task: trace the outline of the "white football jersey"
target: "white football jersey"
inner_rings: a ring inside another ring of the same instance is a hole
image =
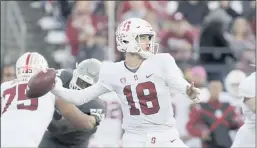
[[[21,146],[30,147],[37,147],[41,140],[43,135],[49,124],[52,119],[53,113],[54,113],[55,97],[51,92],[39,98],[34,98],[30,99],[26,97],[25,93],[26,93],[27,82],[16,80],[6,82],[1,85],[1,102],[2,106],[1,113],[1,146],[6,147],[23,147]]]
[[[256,80],[255,82],[256,73],[255,72],[253,73],[244,80],[239,86],[239,92],[240,96],[245,97],[247,97],[252,98],[252,97],[256,98],[255,87],[256,83],[255,85]],[[255,121],[256,117],[255,117],[256,115],[247,105],[243,104],[242,108],[244,116],[245,116],[245,123],[254,125],[256,123]]]
[[[98,125],[96,133],[91,137],[93,137],[91,141],[90,139],[89,147],[93,147],[96,145],[100,145],[103,147],[119,147],[121,138],[122,136],[122,126],[121,128],[122,120],[122,112],[120,103],[120,99],[118,97],[116,93],[112,92],[103,95],[99,97],[105,104],[105,116],[104,120],[101,121],[99,127]]]
[[[256,147],[255,133],[256,127],[256,123],[255,121],[256,117],[256,113],[253,112],[247,105],[243,104],[242,109],[243,109],[243,113],[245,117],[245,124],[242,126],[241,126],[236,135],[235,139],[233,143],[232,148],[243,147]],[[255,77],[256,73],[255,72],[253,73],[240,83],[239,88],[239,96],[249,98],[256,98],[255,86],[256,84]]]
[[[99,83],[110,90],[116,92],[121,101],[121,105],[123,113],[123,123],[122,127],[126,130],[124,131],[138,134],[145,133],[145,131],[162,131],[168,129],[175,126],[175,120],[173,116],[173,112],[170,91],[172,89],[181,93],[185,94],[187,85],[189,85],[186,80],[182,77],[181,73],[174,60],[169,54],[157,54],[150,57],[143,62],[136,72],[130,71],[125,65],[124,61],[119,62],[115,63],[103,63],[100,73],[99,79]]]

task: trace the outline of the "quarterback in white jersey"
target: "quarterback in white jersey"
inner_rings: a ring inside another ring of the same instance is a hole
[[[69,90],[59,86],[53,88],[52,93],[68,101],[77,105],[80,105],[109,92],[114,91],[120,99],[123,113],[123,122],[122,126],[125,131],[122,140],[123,147],[186,147],[180,139],[177,131],[175,127],[176,123],[175,119],[173,117],[173,111],[171,101],[170,90],[186,95],[192,100],[196,102],[199,101],[200,90],[192,84],[191,85],[182,77],[173,57],[168,54],[156,54],[158,46],[155,42],[155,38],[156,34],[149,23],[144,20],[137,18],[131,18],[121,23],[116,32],[117,49],[122,52],[125,52],[125,61],[114,63],[109,63],[107,62],[102,65],[98,82],[85,90]]]
[[[54,111],[55,97],[52,93],[48,93],[40,98],[27,98],[25,94],[28,81],[32,75],[43,68],[47,68],[48,66],[47,62],[43,56],[37,53],[33,52],[31,53],[26,53],[20,57],[17,61],[16,66],[16,71],[17,79],[3,83],[1,86],[1,101],[2,107],[1,114],[1,147],[36,147],[38,146],[47,127],[52,119],[52,116]]]
[[[245,120],[244,124],[238,131],[236,137],[232,146],[232,148],[247,147],[251,148],[255,148],[256,147],[255,142],[255,132],[256,124],[255,120],[256,112],[255,99],[256,101],[256,95],[255,91],[256,89],[255,85],[256,81],[256,73],[254,72],[241,83],[240,82],[239,89],[239,95],[243,97],[244,99],[244,103],[242,107],[244,116],[245,116]]]
[[[101,122],[97,129],[96,133],[92,136],[92,138],[89,143],[89,147],[120,147],[121,144],[120,141],[123,133],[121,125],[122,125],[122,113],[120,100],[117,95],[116,93],[112,92],[103,95],[99,97],[105,104],[105,118]]]

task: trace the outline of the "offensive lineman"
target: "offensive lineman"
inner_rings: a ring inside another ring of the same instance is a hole
[[[244,103],[242,107],[244,116],[245,116],[245,120],[244,124],[238,131],[236,135],[235,139],[233,143],[232,148],[238,148],[245,147],[254,148],[256,147],[255,142],[255,132],[256,124],[255,120],[256,112],[256,95],[255,91],[256,89],[255,85],[256,81],[256,72],[254,72],[243,81],[240,83],[239,88],[239,94],[242,98],[243,96],[243,101]]]
[[[125,61],[114,63],[104,63],[101,68],[98,82],[85,90],[69,90],[57,85],[53,88],[52,93],[74,104],[79,105],[86,103],[95,98],[111,91],[116,92],[121,101],[121,103],[123,114],[123,124],[122,126],[125,131],[122,140],[123,147],[147,147],[151,146],[158,147],[187,147],[179,138],[178,132],[175,127],[176,123],[175,119],[173,117],[173,112],[171,103],[170,90],[179,92],[186,95],[192,100],[196,102],[199,101],[200,90],[192,84],[190,85],[181,75],[173,57],[168,54],[157,54],[158,46],[155,42],[155,38],[156,34],[149,23],[144,20],[137,18],[131,18],[121,23],[116,32],[117,47],[119,51],[126,53],[125,57]]]
[[[78,112],[80,112],[79,116],[74,117],[71,112],[69,112],[68,108],[63,108],[66,110],[59,110],[58,106],[60,103],[63,104],[66,102],[58,102],[64,100],[57,100],[56,104],[57,108],[53,119],[44,135],[39,147],[63,148],[82,147],[87,147],[91,135],[95,133],[97,127],[92,127],[90,130],[85,124],[87,119],[87,115],[93,115],[95,111],[100,111],[99,115],[104,113],[104,104],[102,100],[97,99],[89,102],[89,103],[76,107]],[[98,76],[101,64],[100,60],[92,59],[87,59],[78,64],[73,72],[69,70],[63,69],[57,71],[57,75],[62,81],[63,87],[71,89],[78,89],[76,90],[84,89],[89,86],[93,84],[98,80]],[[71,123],[68,119],[63,118],[62,115],[70,114],[73,118]],[[97,125],[99,125],[100,119],[97,121]]]
[[[18,58],[16,65],[16,75],[17,79],[3,83],[1,86],[1,106],[2,104],[1,113],[1,147],[38,147],[39,144],[47,127],[51,121],[54,111],[54,106],[56,101],[58,105],[58,109],[64,110],[69,106],[71,114],[65,114],[65,118],[71,119],[73,123],[73,117],[79,115],[74,108],[70,108],[72,104],[68,105],[60,102],[64,102],[65,101],[56,99],[52,93],[48,93],[41,97],[37,98],[27,98],[25,92],[29,80],[34,74],[43,69],[48,68],[48,64],[43,56],[35,52],[27,52]],[[92,117],[87,115],[85,118],[85,124],[88,128],[95,125],[97,117]]]
[[[39,71],[44,68],[48,68],[48,64],[44,57],[39,54],[34,52],[30,53],[29,52],[24,54],[17,60],[16,65],[16,73],[17,79],[3,83],[1,86],[2,115],[1,118],[1,147],[36,147],[38,146],[47,127],[51,121],[53,113],[54,113],[55,97],[52,93],[48,93],[40,98],[36,98],[28,99],[25,94],[25,90],[28,82],[31,76],[35,73]]]

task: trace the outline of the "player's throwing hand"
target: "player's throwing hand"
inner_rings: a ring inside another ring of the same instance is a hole
[[[192,82],[190,86],[187,86],[187,88],[186,92],[189,97],[193,102],[198,103],[200,102],[199,96],[200,94],[200,89],[195,87],[194,86],[194,82]]]

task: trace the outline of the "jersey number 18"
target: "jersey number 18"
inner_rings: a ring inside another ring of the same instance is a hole
[[[142,112],[146,115],[150,115],[158,113],[158,112],[160,108],[157,95],[156,89],[154,83],[153,83],[149,81],[148,82],[140,83],[136,86],[136,94],[139,100],[140,107]],[[137,107],[136,109],[135,103],[133,99],[131,88],[131,85],[127,85],[123,90],[124,95],[125,95],[129,105],[130,105],[130,115],[140,115],[140,111]],[[152,104],[150,108],[147,104],[148,102]]]

